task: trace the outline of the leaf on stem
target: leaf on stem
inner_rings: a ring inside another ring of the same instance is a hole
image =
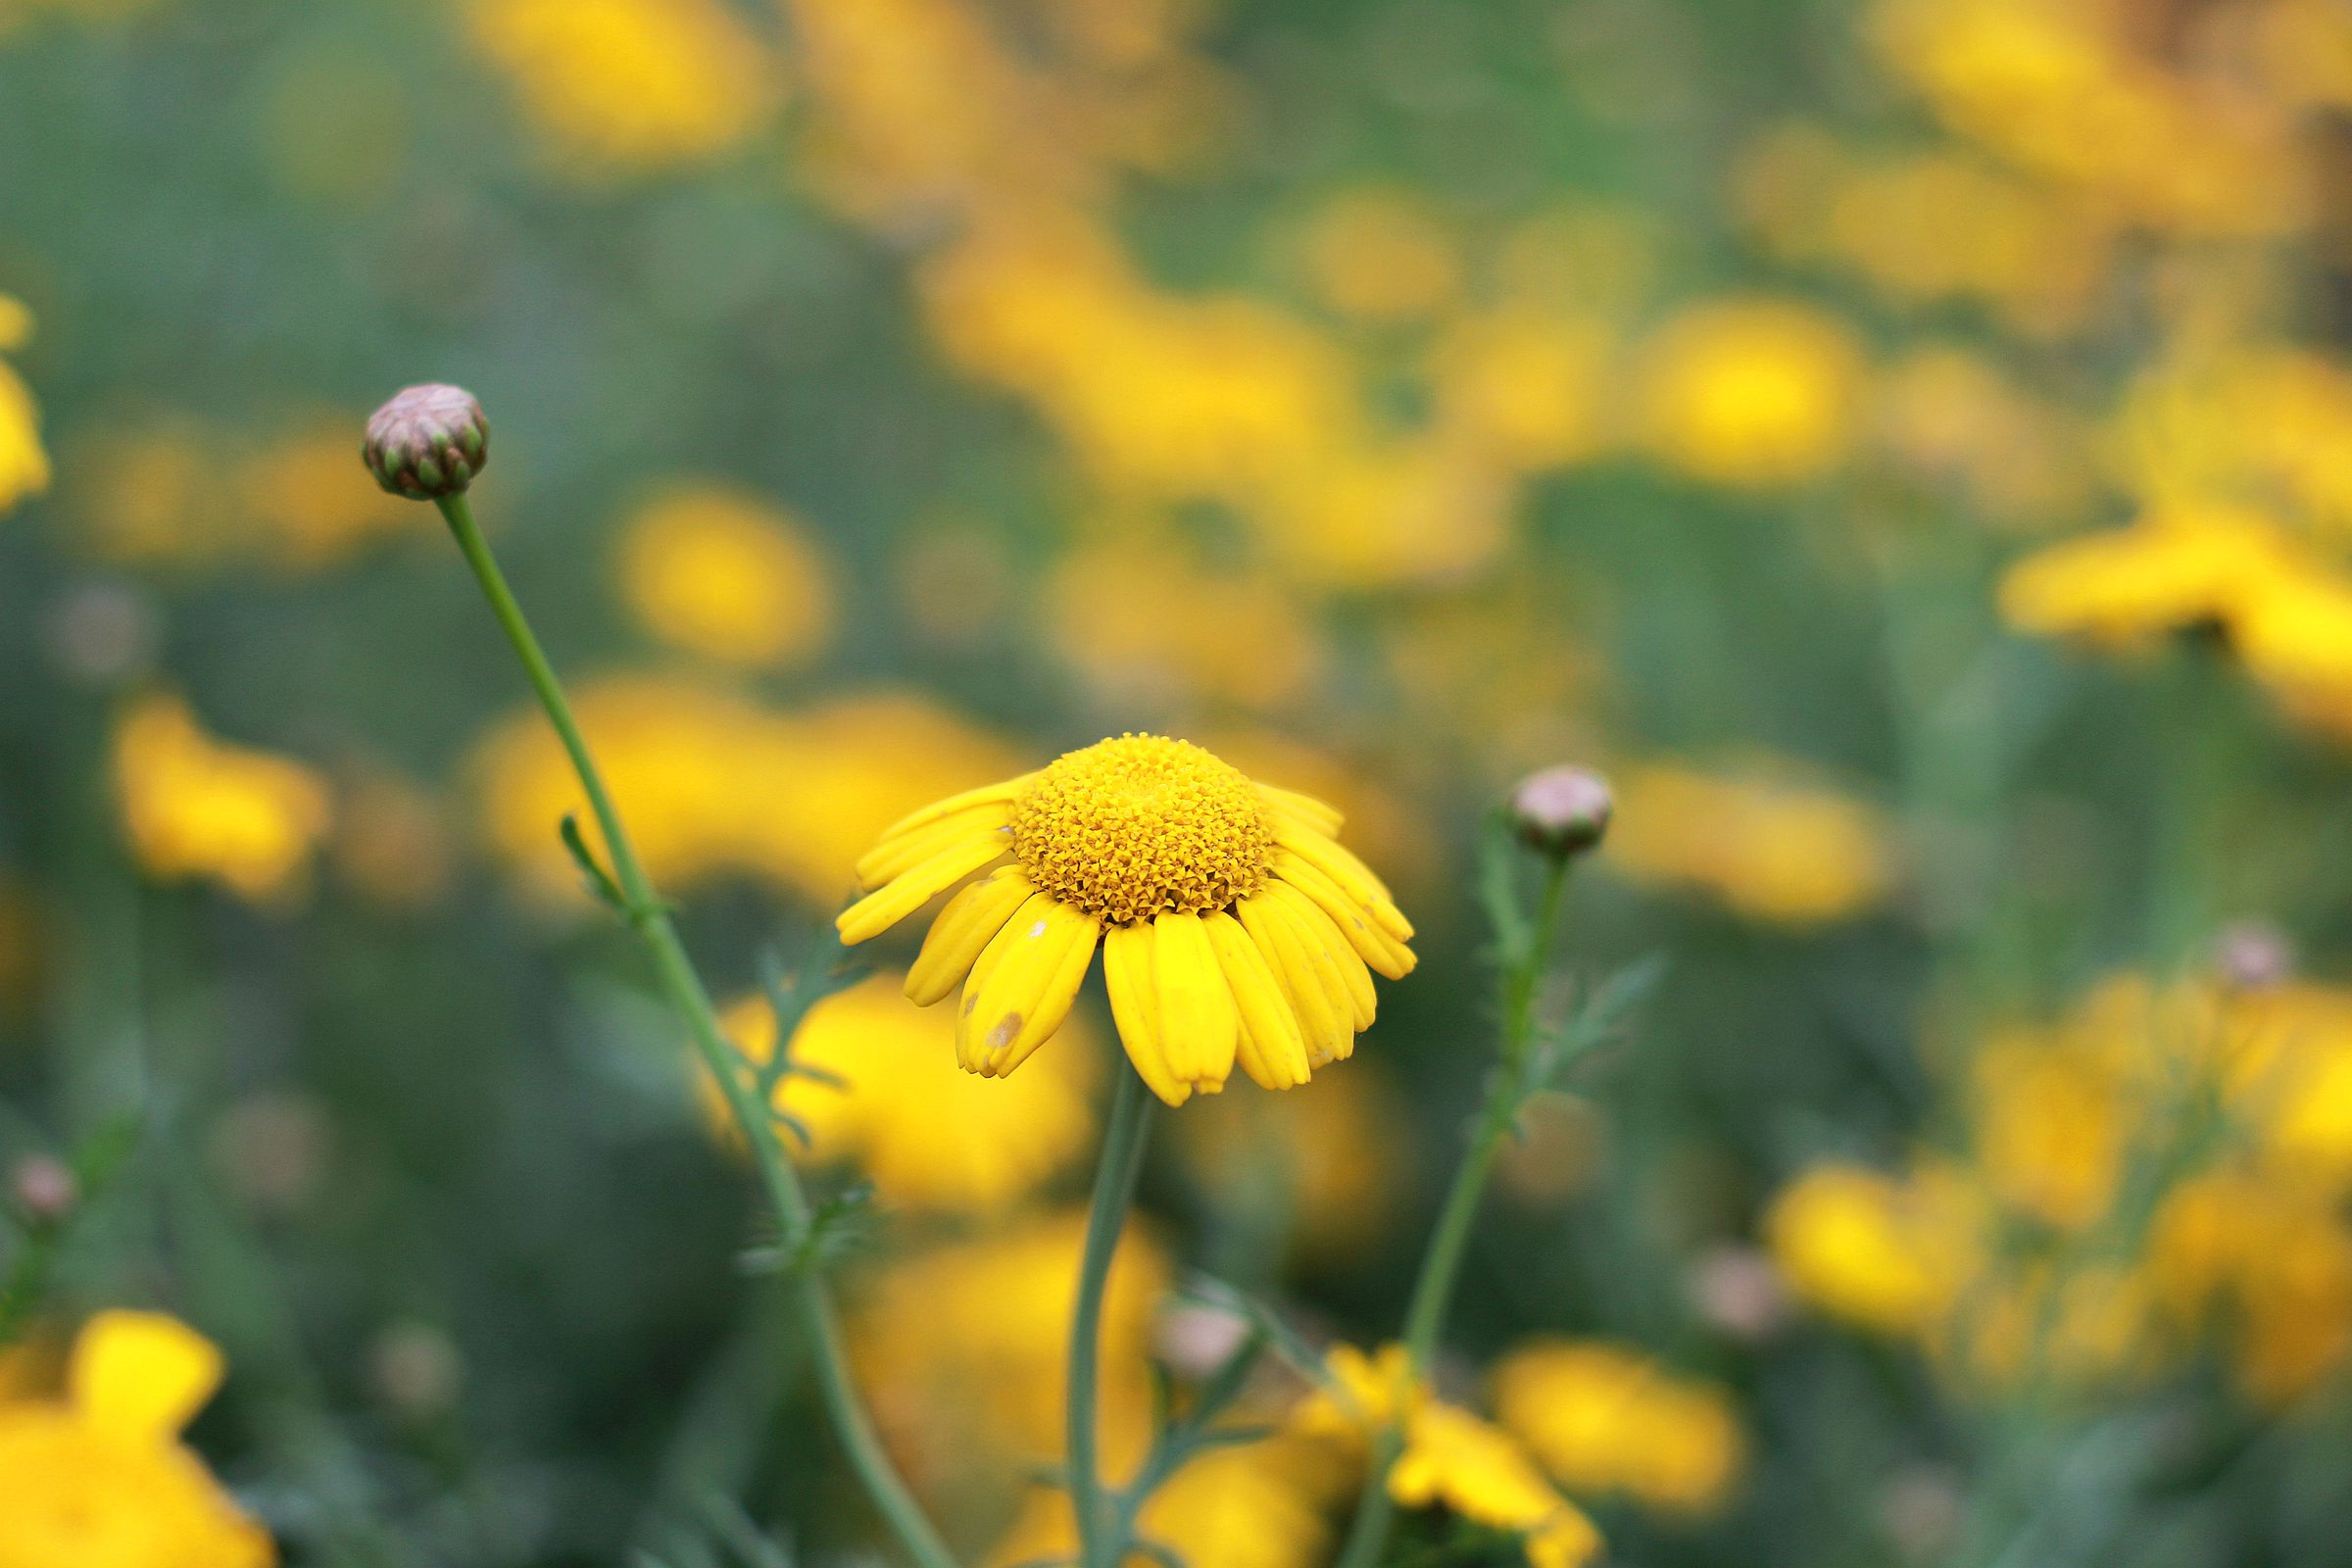
[[[1634,1014],[1663,979],[1668,967],[1664,955],[1652,954],[1632,961],[1588,988],[1584,988],[1564,1022],[1539,1031],[1537,1068],[1530,1076],[1531,1089],[1558,1089],[1564,1078],[1591,1051],[1619,1037],[1630,1027]]]
[[[560,837],[591,896],[624,918],[631,917],[633,911],[617,883],[606,869],[587,843],[575,813],[566,812],[562,818],[559,829]]]

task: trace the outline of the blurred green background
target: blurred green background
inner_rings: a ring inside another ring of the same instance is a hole
[[[1440,1385],[1511,1420],[1495,1359],[1539,1337],[1603,1344],[1683,1401],[1660,1414],[1619,1389],[1587,1413],[1631,1479],[1531,1445],[1629,1564],[2324,1562],[2352,1519],[2338,1362],[2352,1340],[2352,994],[2335,990],[2352,925],[2342,743],[2352,724],[2352,374],[2342,363],[2352,16],[2332,0],[0,0],[0,1162],[117,1159],[63,1227],[19,1206],[1,1240],[33,1367],[102,1306],[168,1309],[222,1347],[229,1378],[189,1440],[296,1563],[693,1562],[680,1522],[712,1487],[792,1527],[809,1563],[879,1561],[746,1247],[754,1206],[627,939],[573,891],[554,824],[574,804],[505,648],[431,510],[377,495],[356,456],[366,413],[401,384],[450,379],[480,395],[495,433],[474,505],[575,696],[699,960],[726,996],[823,928],[872,834],[908,808],[1130,728],[1192,737],[1259,777],[1331,798],[1421,928],[1421,957],[1354,1059],[1280,1101],[1246,1087],[1170,1116],[1146,1180],[1150,1270],[1212,1269],[1331,1342],[1388,1340],[1492,1051],[1470,845],[1489,806],[1529,767],[1585,760],[1618,784],[1618,830],[1572,894],[1570,969],[1669,960],[1637,1027],[1528,1125],[1476,1238]],[[1020,1111],[972,1136],[1043,1153],[985,1195],[878,1169],[881,1217],[839,1268],[860,1360],[895,1447],[975,1562],[996,1548],[1035,1451],[1025,1400],[1057,1375],[1064,1246],[981,1267],[1080,1200],[1093,1136]],[[1194,1568],[1327,1562],[1319,1528],[1193,1549]],[[1425,1519],[1396,1563],[1518,1559]],[[1142,1283],[1122,1355],[1165,1349]]]

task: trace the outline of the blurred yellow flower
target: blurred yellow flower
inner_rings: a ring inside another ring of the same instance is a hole
[[[343,881],[384,908],[413,912],[434,904],[447,890],[454,874],[455,848],[444,803],[424,787],[378,766],[366,769],[344,782],[338,793],[331,858]]]
[[[50,478],[49,462],[40,437],[38,411],[28,389],[4,358],[0,360],[0,514],[5,514],[25,497],[45,490]],[[13,296],[0,293],[0,356],[21,349],[30,336],[32,324],[28,311]]]
[[[1153,1493],[1137,1517],[1140,1538],[1174,1550],[1185,1562],[1226,1568],[1319,1568],[1329,1560],[1332,1532],[1327,1510],[1337,1471],[1318,1445],[1278,1435],[1245,1445],[1212,1448],[1190,1460]],[[1010,1529],[984,1560],[992,1568],[1066,1560],[1078,1544],[1067,1494],[1056,1489],[1032,1491]],[[1136,1550],[1121,1568],[1152,1568],[1162,1559]]]
[[[84,1326],[73,1348],[65,1399],[0,1398],[0,1563],[9,1568],[270,1568],[277,1556],[269,1536],[239,1511],[192,1453],[178,1442],[178,1434],[221,1381],[221,1357],[213,1346],[172,1318],[119,1311],[100,1314]]]
[[[804,664],[826,645],[834,622],[830,571],[817,546],[790,514],[760,498],[716,484],[680,485],[652,498],[627,520],[620,547],[619,580],[628,605],[648,630],[680,649],[718,662],[750,668]]]
[[[247,564],[271,574],[309,573],[343,565],[382,539],[428,536],[417,508],[383,492],[352,459],[349,418],[317,413],[292,416],[258,436],[185,413],[144,416],[84,434],[65,453],[65,494],[79,543],[101,562],[141,568],[208,569]]]
[[[260,449],[238,465],[232,483],[244,514],[243,524],[259,533],[253,544],[271,568],[309,570],[336,564],[381,537],[423,532],[417,507],[383,491],[351,457],[351,418],[330,416],[317,419]]]
[[[283,900],[303,890],[314,855],[334,819],[328,788],[314,770],[286,758],[218,742],[202,732],[185,701],[158,693],[135,700],[118,718],[113,737],[113,776],[116,799],[132,851],[145,870],[159,878],[208,877],[258,903]]]
[[[2238,1380],[2254,1397],[2278,1405],[2311,1391],[2343,1367],[2352,1352],[2352,1238],[2329,1191],[2269,1174],[2235,1171],[2191,1176],[2165,1195],[2153,1224],[2150,1266],[2155,1290],[2171,1312],[2188,1324],[2216,1322],[2233,1348]]]
[[[1436,423],[1453,440],[1489,454],[1513,470],[1537,472],[1568,465],[1592,453],[1607,433],[1610,340],[1601,322],[1553,311],[1518,306],[1461,318],[1450,323],[1433,346],[1430,368]]]
[[[1392,1216],[1404,1171],[1398,1152],[1406,1135],[1395,1093],[1368,1065],[1344,1075],[1327,1075],[1277,1103],[1257,1095],[1222,1096],[1182,1120],[1178,1138],[1190,1167],[1237,1231],[1271,1228],[1270,1242],[1286,1242],[1316,1260],[1351,1258],[1380,1234]]]
[[[1121,531],[1081,544],[1059,563],[1047,588],[1047,623],[1060,655],[1102,694],[1124,705],[1175,706],[1187,699],[1223,699],[1261,710],[1298,695],[1322,662],[1314,627],[1300,612],[1296,595],[1266,577],[1207,570],[1175,541]]]
[[[930,1006],[962,985],[955,1051],[964,1068],[990,1078],[1009,1074],[1057,1031],[1101,945],[1115,1024],[1135,1069],[1168,1104],[1221,1090],[1237,1062],[1263,1088],[1302,1085],[1315,1067],[1347,1057],[1375,1013],[1373,970],[1396,980],[1412,970],[1411,930],[1383,882],[1337,840],[1341,816],[1325,803],[1252,780],[1195,744],[1132,733],[1066,754],[1045,768],[926,806],[892,826],[857,867],[866,894],[836,920],[845,943],[871,940],[978,872],[940,912],[905,984],[908,999]]]
[[[582,172],[630,174],[708,160],[742,143],[763,124],[781,92],[776,64],[768,49],[733,9],[715,0],[471,0],[466,21],[475,45],[512,79],[526,114],[562,164]]]
[[[1975,1152],[1987,1189],[2004,1203],[2061,1229],[2078,1230],[2106,1214],[2120,1179],[2132,1127],[2123,1075],[2125,1063],[2110,1052],[2086,1049],[2034,1029],[1999,1034],[1980,1044],[1973,1058]],[[2139,1008],[2142,1027],[2115,1043],[2144,1049],[2159,1037],[2143,1006]]]
[[[2103,298],[2114,247],[2113,223],[2098,212],[1964,151],[1945,148],[1880,154],[1845,148],[1813,126],[1785,127],[1751,150],[1740,174],[1740,196],[1747,217],[1780,258],[1855,274],[1886,298],[1922,305],[1961,299],[1985,304],[2023,333],[2040,337],[2078,329]]]
[[[1422,195],[1401,187],[1365,187],[1331,195],[1308,219],[1298,241],[1299,258],[1308,287],[1321,302],[1339,314],[1376,323],[1388,323],[1434,316],[1451,304],[1461,284],[1461,261],[1451,236]]]
[[[1882,0],[1873,21],[1885,58],[1922,94],[1947,126],[2044,177],[2098,193],[2138,222],[2190,235],[2268,236],[2304,222],[2310,202],[2307,166],[2281,119],[2262,97],[2179,76],[2127,45],[2108,9],[2059,0]]]
[[[1640,882],[1686,885],[1709,893],[1741,915],[1799,926],[1839,919],[1872,907],[1888,892],[1893,875],[1887,828],[1874,809],[1856,800],[1763,773],[1709,775],[1662,763],[1625,769],[1617,774],[1618,806],[1604,853],[1615,867]]]
[[[1411,1508],[1442,1507],[1478,1525],[1521,1535],[1531,1568],[1581,1568],[1600,1555],[1602,1541],[1589,1518],[1554,1489],[1516,1438],[1464,1409],[1438,1401],[1415,1379],[1403,1345],[1390,1344],[1369,1355],[1351,1346],[1337,1346],[1326,1355],[1327,1382],[1296,1405],[1286,1427],[1296,1435],[1335,1442],[1360,1463],[1370,1452],[1374,1434],[1401,1422],[1405,1446],[1389,1473],[1388,1492],[1398,1504]]]
[[[1858,1166],[1825,1163],[1806,1172],[1774,1198],[1764,1227],[1775,1262],[1796,1296],[1830,1313],[1880,1333],[1922,1336],[1936,1326],[1954,1302],[1974,1252],[1971,1224],[1936,1185],[1911,1186]]]
[[[1405,1446],[1390,1473],[1389,1493],[1401,1506],[1439,1506],[1478,1524],[1521,1535],[1530,1568],[1579,1568],[1600,1556],[1603,1543],[1589,1517],[1553,1490],[1517,1443],[1501,1431],[1457,1407],[1431,1401],[1415,1412],[1408,1424]]]
[[[2077,416],[2013,380],[1985,357],[1950,344],[1932,344],[1912,351],[1881,373],[1877,386],[1877,439],[1892,460],[1929,482],[1951,487],[1994,524],[2022,531],[2046,532],[2084,512],[2092,492],[2092,469],[2085,453],[2091,436]]]
[[[1067,1326],[1077,1293],[1085,1215],[1074,1211],[1032,1218],[1004,1230],[919,1251],[891,1263],[862,1295],[850,1320],[851,1355],[886,1438],[922,1486],[992,1479],[1000,1484],[1062,1452]],[[1101,1378],[1102,1455],[1109,1474],[1121,1474],[1141,1460],[1152,1432],[1150,1350],[1153,1314],[1171,1277],[1170,1259],[1149,1234],[1131,1227],[1115,1253],[1104,1298]]]
[[[845,697],[799,713],[764,709],[734,693],[687,679],[622,675],[592,681],[574,691],[573,708],[628,822],[650,876],[668,888],[730,875],[759,878],[828,905],[853,886],[856,859],[893,818],[924,801],[1003,772],[1012,762],[1008,750],[955,715],[913,694],[885,691]],[[522,872],[534,893],[555,903],[578,900],[577,878],[553,830],[565,812],[578,813],[586,833],[595,834],[570,766],[534,709],[503,718],[477,746],[473,767],[484,834],[499,855]]]
[[[1745,1445],[1729,1394],[1718,1385],[1673,1377],[1648,1357],[1628,1348],[1597,1341],[1545,1340],[1509,1351],[1492,1373],[1497,1422],[1520,1440],[1557,1482],[1574,1494],[1623,1494],[1650,1507],[1685,1513],[1709,1511],[1724,1503],[1743,1462]]]
[[[1082,1020],[1072,1023],[1079,1049],[1056,1052],[1016,1081],[991,1086],[956,1070],[953,1057],[954,1020],[935,1011],[910,1009],[901,997],[904,975],[887,971],[813,1005],[791,1045],[793,1060],[839,1075],[845,1087],[791,1076],[778,1086],[774,1102],[808,1129],[815,1160],[853,1162],[892,1207],[1001,1212],[1037,1190],[1088,1150],[1094,1127],[1091,1092],[1099,1073],[1097,1053]],[[729,1006],[722,1019],[728,1035],[754,1061],[767,1061],[774,1050],[775,1016],[763,998],[753,997]],[[700,1080],[706,1110],[723,1126],[724,1109],[707,1077]]]
[[[1740,488],[1773,488],[1815,478],[1841,463],[1853,440],[1865,374],[1861,347],[1836,318],[1796,301],[1757,297],[1717,300],[1689,308],[1642,346],[1637,373],[1650,443],[1664,460],[1704,481]]]

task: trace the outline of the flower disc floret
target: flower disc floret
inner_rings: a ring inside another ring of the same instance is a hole
[[[1276,844],[1256,791],[1249,777],[1197,745],[1158,736],[1127,734],[1065,755],[1040,772],[1015,804],[1011,815],[1012,854],[1036,889],[1114,926],[1172,912],[1202,914],[1227,908],[1264,886]]]

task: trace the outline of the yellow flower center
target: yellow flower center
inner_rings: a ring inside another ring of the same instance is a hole
[[[1171,910],[1200,913],[1224,908],[1264,885],[1273,842],[1250,778],[1198,746],[1164,737],[1128,734],[1066,754],[1046,768],[1016,802],[1012,815],[1012,848],[1021,867],[1041,892],[1118,925]]]

